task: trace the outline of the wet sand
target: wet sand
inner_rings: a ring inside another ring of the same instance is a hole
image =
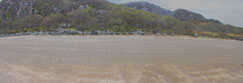
[[[216,39],[183,37],[145,36],[20,36],[18,37],[10,37],[0,38],[0,83],[243,83],[243,42],[241,41]]]

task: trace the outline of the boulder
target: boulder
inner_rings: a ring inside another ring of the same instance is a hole
[[[4,35],[0,35],[0,37],[7,37]]]
[[[176,36],[176,34],[172,32],[168,34],[171,36]]]
[[[243,41],[243,38],[239,38],[235,39],[238,40]]]
[[[102,31],[101,34],[104,35],[113,35],[113,32],[112,32],[108,30],[104,31]]]
[[[91,35],[92,32],[88,31],[84,31],[83,34],[84,35]]]
[[[107,14],[108,11],[106,10],[98,10],[97,9],[96,14],[100,15],[104,15]]]
[[[77,34],[81,35],[83,33],[81,31],[75,30],[71,30],[67,32],[70,32],[66,34]]]
[[[23,36],[25,34],[23,33],[16,33],[15,36]]]
[[[158,36],[161,36],[161,33],[157,33],[154,35]]]
[[[37,32],[32,32],[31,35],[39,35],[39,33]]]
[[[162,35],[165,36],[169,33],[166,32],[162,32]]]
[[[146,34],[142,31],[137,31],[132,33],[135,35],[144,35]]]
[[[24,32],[23,35],[31,35],[31,32]]]
[[[194,33],[193,36],[195,37],[199,37],[200,35],[196,33]]]

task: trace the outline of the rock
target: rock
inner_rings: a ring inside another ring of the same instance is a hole
[[[50,35],[58,35],[58,33],[56,32],[49,32]]]
[[[97,34],[100,35],[102,35],[102,31],[98,30],[97,29]]]
[[[81,31],[75,30],[70,30],[69,33],[66,34],[76,34],[81,35],[83,33]]]
[[[45,35],[44,32],[38,32],[38,35]]]
[[[122,35],[127,35],[129,33],[125,32],[122,32]]]
[[[23,35],[31,35],[31,32],[24,32]]]
[[[118,32],[114,32],[114,35],[120,35],[122,34]]]
[[[161,33],[157,33],[154,35],[158,36],[161,36]]]
[[[167,35],[167,32],[162,32],[162,35],[165,36]]]
[[[100,15],[104,15],[107,14],[107,10],[98,10],[97,9],[96,14]]]
[[[193,36],[195,37],[199,37],[200,35],[196,33],[194,33]]]
[[[79,5],[79,9],[85,9],[89,7],[89,5]]]
[[[113,35],[113,32],[112,32],[108,30],[104,31],[102,31],[101,34],[104,35]]]
[[[217,20],[211,19],[207,19],[202,15],[188,10],[182,9],[178,9],[176,10],[172,13],[172,17],[173,17],[181,21],[185,21],[196,22],[209,22],[221,24],[221,22]]]
[[[178,9],[174,11],[172,15],[174,17],[179,20],[184,21],[200,22],[206,22],[205,16],[204,18],[202,15],[201,15],[197,13],[192,12],[188,10],[182,9]]]
[[[23,36],[25,34],[23,33],[16,33],[15,36]]]
[[[84,35],[91,35],[92,32],[88,31],[84,31],[83,34]]]
[[[0,35],[0,37],[7,37],[4,35]]]
[[[37,32],[32,32],[31,35],[39,35],[39,33]]]
[[[176,36],[176,34],[172,32],[168,34],[171,36]]]
[[[135,9],[146,11],[160,15],[165,16],[167,16],[171,14],[173,12],[169,10],[168,10],[156,5],[146,2],[132,2],[124,4],[126,7],[137,8]]]
[[[135,33],[131,32],[128,32],[129,35],[133,35]]]
[[[71,26],[70,24],[66,23],[62,23],[58,26],[61,27],[57,29],[60,29],[67,28]]]
[[[239,38],[235,39],[238,40],[243,41],[243,38]]]
[[[80,31],[79,32],[78,30],[78,34],[81,35],[84,33]]]
[[[134,32],[134,35],[145,35],[145,33],[141,31],[138,31]]]
[[[96,30],[94,31],[93,32],[92,30],[91,35],[101,35],[102,33],[102,31]]]

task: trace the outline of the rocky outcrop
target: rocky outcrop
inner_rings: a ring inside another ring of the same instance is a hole
[[[34,4],[32,0],[24,0],[26,1],[18,0],[2,0],[0,7],[0,11],[1,11],[0,13],[3,17],[7,19],[14,18],[19,18],[34,14],[34,6],[33,6]]]
[[[171,16],[179,20],[183,21],[198,22],[209,22],[216,23],[220,23],[222,22],[212,19],[206,19],[203,15],[189,11],[189,10],[182,9],[178,9],[172,12],[174,13],[170,14],[173,15]]]
[[[122,4],[125,5],[127,7],[129,7],[141,10],[146,11],[157,14],[163,16],[169,16],[169,15],[181,21],[199,22],[208,22],[217,23],[221,23],[220,21],[212,19],[206,19],[203,15],[193,12],[183,9],[178,9],[174,11],[173,12],[167,9],[165,9],[159,6],[157,6],[153,4],[146,2],[129,2],[131,3]]]
[[[205,16],[204,18],[202,15],[183,9],[178,9],[176,10],[172,13],[172,16],[178,19],[178,20],[185,21],[189,21],[202,22],[206,22]]]
[[[146,2],[132,2],[124,4],[125,6],[138,9],[141,10],[147,11],[150,12],[164,16],[167,16],[171,14],[172,12],[169,10],[162,8],[159,6],[157,6],[153,4]]]
[[[22,18],[26,16],[35,14],[39,14],[43,16],[45,16],[49,15],[53,13],[60,13],[65,14],[75,9],[83,9],[88,8],[90,3],[91,3],[90,0],[73,0],[67,1],[51,0],[2,0],[0,4],[0,16],[4,18],[5,19],[15,19]]]

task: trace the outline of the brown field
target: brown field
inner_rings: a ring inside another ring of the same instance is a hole
[[[21,36],[19,37],[10,37],[0,38],[0,83],[243,83],[243,42],[241,41],[202,38],[179,37],[133,36]]]

